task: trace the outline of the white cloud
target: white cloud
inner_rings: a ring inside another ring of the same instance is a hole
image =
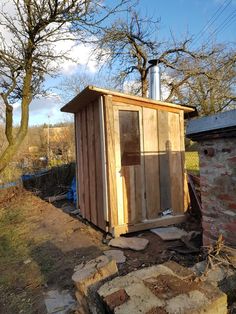
[[[29,125],[39,125],[44,123],[48,123],[49,120],[51,124],[67,121],[71,118],[72,114],[61,113],[60,108],[64,105],[59,95],[55,93],[50,93],[45,96],[41,96],[33,100],[29,108]],[[16,103],[14,106],[14,124],[19,125],[21,117],[20,103]]]
[[[61,52],[65,52],[70,59],[66,60],[62,63],[60,67],[60,71],[62,74],[69,75],[74,74],[78,69],[80,65],[82,65],[86,67],[89,72],[94,73],[98,70],[98,66],[99,66],[98,62],[96,59],[97,54],[94,53],[94,47],[90,44],[75,44],[74,42],[65,40],[65,41],[58,42],[56,45],[56,49],[57,49]]]
[[[58,62],[54,61],[52,65],[56,65],[59,74],[63,74],[68,75],[74,74],[78,69],[79,65],[85,66],[89,72],[94,73],[98,70],[98,62],[96,59],[97,53],[94,52],[94,46],[91,44],[85,44],[78,42],[77,37],[69,32],[66,33],[70,27],[70,23],[66,23],[61,31],[59,35],[55,35],[55,40],[53,43],[53,37],[51,46],[52,50],[58,54],[64,54],[69,58],[60,62],[58,59]],[[11,20],[14,20],[15,25],[20,31],[21,26],[17,18],[17,13],[14,4],[10,1],[4,0],[2,4],[0,4],[1,8],[9,15]],[[12,45],[12,40],[14,40],[14,36],[4,26],[0,25],[0,33],[5,42],[8,46]],[[55,25],[51,24],[49,28],[52,29]],[[91,40],[97,39],[91,36]],[[0,41],[0,47],[3,42]],[[17,23],[19,24],[17,27]],[[59,41],[56,40],[59,39]]]

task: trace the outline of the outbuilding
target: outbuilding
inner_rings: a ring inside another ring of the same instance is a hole
[[[169,103],[98,88],[89,86],[61,109],[61,111],[75,113],[75,130],[77,170],[77,179],[79,207],[82,216],[103,230],[111,233],[115,236],[125,233],[178,223],[185,220],[185,212],[188,206],[188,193],[185,175],[184,118],[184,113],[194,111],[191,108]],[[171,215],[163,215],[168,210]]]

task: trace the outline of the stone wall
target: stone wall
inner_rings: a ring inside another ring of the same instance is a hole
[[[218,138],[213,138],[207,139],[199,141],[200,155],[200,173],[201,187],[202,209],[203,244],[208,245],[217,239],[220,233],[222,234],[226,245],[236,248],[236,137],[222,138]]]

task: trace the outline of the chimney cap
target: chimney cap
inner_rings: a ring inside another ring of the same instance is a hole
[[[156,64],[160,63],[159,59],[152,59],[147,62],[153,66],[158,65]]]

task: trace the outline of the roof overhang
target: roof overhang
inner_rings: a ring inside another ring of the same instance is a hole
[[[135,100],[142,103],[144,107],[146,102],[146,104],[158,105],[158,107],[162,106],[164,107],[168,107],[177,109],[182,110],[186,113],[193,112],[195,111],[195,108],[186,106],[183,106],[166,102],[154,100],[147,98],[131,95],[109,90],[98,88],[94,86],[88,86],[80,93],[64,106],[61,109],[62,112],[76,113],[96,100],[99,96],[106,95],[116,96],[120,98],[125,100],[126,99],[130,99]]]

